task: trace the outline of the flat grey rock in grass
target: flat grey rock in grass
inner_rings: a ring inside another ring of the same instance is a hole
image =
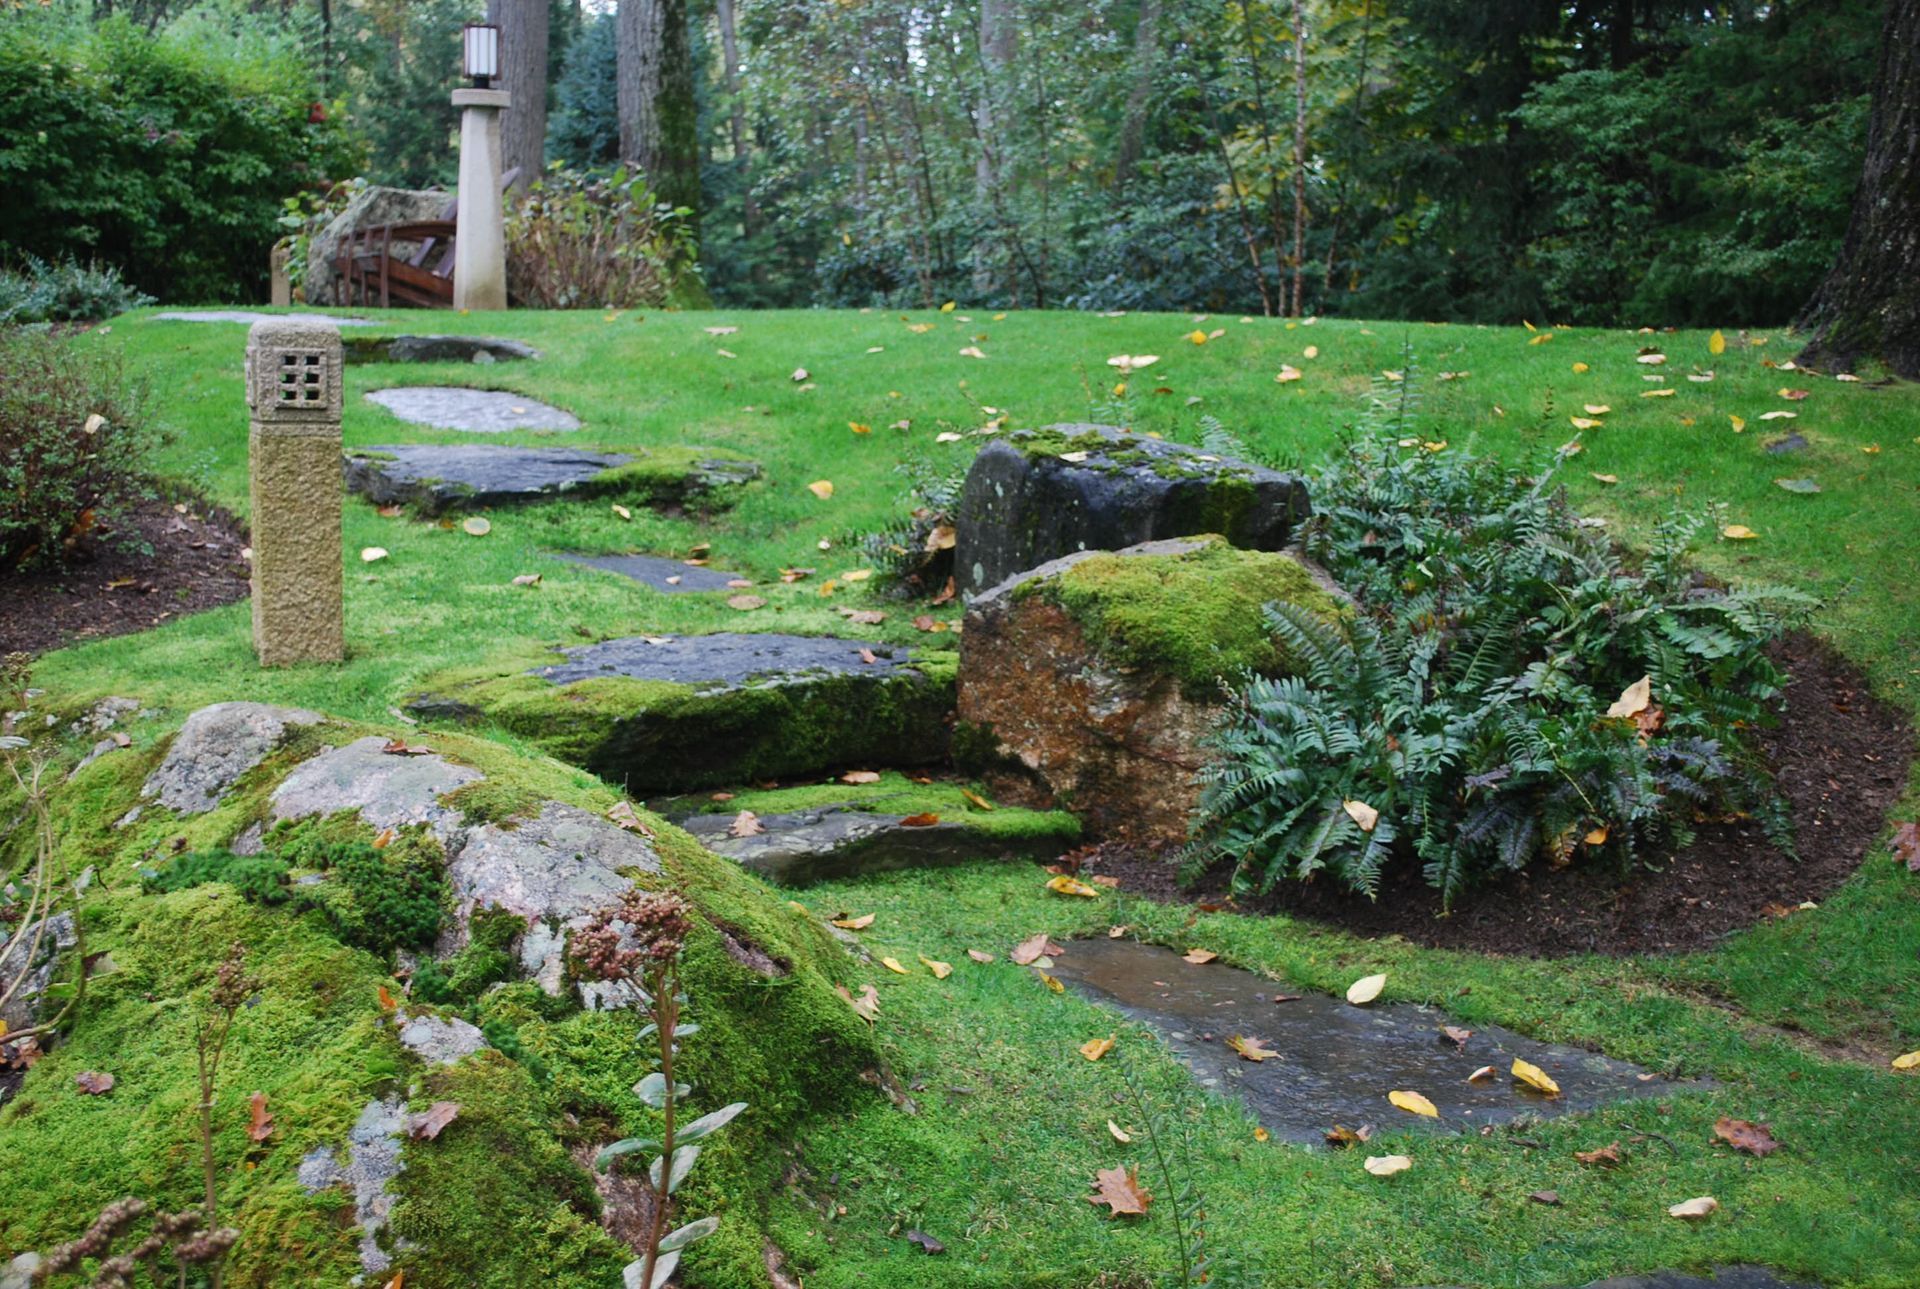
[[[950,653],[925,656],[879,642],[776,634],[720,633],[687,637],[631,637],[560,650],[553,664],[474,679],[470,671],[443,689],[430,682],[406,704],[411,712],[435,719],[491,720],[565,762],[580,766],[636,794],[670,793],[862,764],[909,765],[940,761],[947,752],[955,659]]]
[[[370,391],[365,397],[406,421],[434,427],[476,433],[504,433],[523,430],[573,431],[581,427],[578,419],[566,411],[517,393],[444,386],[409,386]]]
[[[693,815],[680,825],[710,850],[773,882],[795,885],[847,875],[991,859],[1055,859],[1073,845],[1077,837],[1057,826],[1061,815],[1036,815],[1041,824],[1028,836],[986,831],[961,820],[944,820],[928,826],[905,826],[903,815],[866,813],[835,805],[815,810],[757,816],[764,832],[745,837],[731,836],[732,814]]]
[[[1796,432],[1763,441],[1763,450],[1770,454],[1780,455],[1796,453],[1807,449],[1811,445],[1804,436]]]
[[[336,749],[328,750],[298,765],[271,795],[271,813],[275,822],[354,810],[375,830],[426,823],[449,848],[463,835],[460,812],[440,804],[440,797],[485,777],[477,770],[451,763],[436,754],[406,755],[383,752],[386,740],[370,736]]]
[[[398,1036],[400,1043],[421,1059],[431,1064],[451,1065],[476,1052],[488,1049],[490,1045],[478,1027],[456,1017],[446,1018],[430,1014],[410,1014],[403,1012],[397,1014]]]
[[[274,320],[343,327],[377,326],[377,321],[312,313],[270,313],[247,310],[162,311],[151,316],[156,320],[202,323],[233,323],[250,325],[263,320]]]
[[[1333,996],[1312,994],[1281,1004],[1272,1000],[1283,988],[1271,980],[1216,962],[1196,966],[1171,950],[1127,940],[1073,940],[1055,961],[1051,972],[1076,990],[1160,1031],[1200,1083],[1223,1095],[1237,1095],[1275,1136],[1294,1142],[1317,1142],[1336,1122],[1352,1129],[1369,1123],[1383,1130],[1470,1131],[1525,1115],[1551,1117],[1629,1098],[1667,1095],[1701,1085],[1665,1080],[1631,1064],[1575,1048],[1542,1043],[1494,1026],[1476,1026],[1463,1048],[1442,1035],[1440,1026],[1459,1023],[1438,1010],[1401,1002],[1355,1007]],[[1508,1074],[1515,1057],[1534,1063],[1559,1085],[1562,1095],[1550,1097],[1519,1084]],[[1392,1090],[1415,1090],[1430,1098],[1441,1114],[1439,1120],[1403,1113],[1386,1100]],[[1244,1061],[1225,1042],[1233,1034],[1262,1040],[1276,1055],[1261,1062]],[[1469,1083],[1468,1075],[1485,1064],[1495,1066],[1495,1077]]]
[[[972,594],[1052,559],[1084,550],[1116,550],[1152,540],[1217,533],[1236,546],[1273,552],[1284,547],[1311,512],[1306,483],[1299,477],[1170,442],[1093,424],[1063,424],[1009,433],[981,449],[968,473],[957,510],[955,574],[961,592]]]
[[[665,593],[686,592],[702,592],[726,589],[738,574],[685,564],[681,561],[645,555],[586,556],[563,554],[556,557],[568,562],[623,576]]]
[[[541,356],[539,351],[521,341],[495,337],[459,335],[400,335],[388,337],[356,337],[344,341],[344,358],[349,363],[378,363],[476,362],[484,364],[505,361],[536,360]]]
[[[497,908],[527,920],[529,926],[518,947],[521,963],[549,992],[558,995],[564,986],[564,950],[566,934],[584,923],[588,915],[634,887],[634,873],[660,874],[662,861],[645,837],[580,808],[548,800],[536,816],[501,825],[489,824],[474,828],[446,867],[455,904],[455,917],[436,949],[445,957],[468,943],[472,918],[479,910]]]
[[[528,448],[467,444],[381,445],[347,452],[343,465],[346,488],[380,505],[403,504],[429,515],[456,508],[475,508],[550,499],[592,483],[603,471],[633,461],[628,455],[559,448]]]
[[[225,702],[202,708],[190,715],[174,739],[164,760],[143,784],[140,794],[185,815],[210,811],[237,780],[260,763],[283,742],[291,729],[319,723],[323,718],[316,712],[249,702]]]

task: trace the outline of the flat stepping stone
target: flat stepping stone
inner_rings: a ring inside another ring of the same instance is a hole
[[[922,655],[879,642],[776,634],[720,633],[693,637],[631,637],[560,650],[557,662],[475,679],[469,671],[416,695],[408,706],[422,716],[497,723],[569,764],[580,765],[637,795],[679,792],[763,779],[811,774],[850,764],[916,765],[940,761],[946,754],[956,666],[952,654]]]
[[[1050,814],[1035,815],[1037,828],[1026,836],[986,830],[965,821],[944,819],[932,825],[906,826],[904,815],[867,813],[836,805],[813,810],[757,816],[762,832],[746,837],[732,836],[733,814],[701,814],[678,822],[712,852],[734,860],[746,869],[780,884],[798,885],[834,877],[988,859],[1056,859],[1075,843],[1076,837],[1057,826],[1062,816]]]
[[[1766,440],[1763,444],[1764,450],[1769,454],[1779,455],[1796,453],[1807,449],[1811,445],[1805,437],[1796,432]]]
[[[370,320],[313,313],[270,313],[246,310],[196,310],[192,311],[165,311],[151,316],[157,320],[203,323],[229,323],[248,324],[268,320],[346,327],[376,326],[380,323]]]
[[[457,509],[475,509],[548,500],[562,496],[627,495],[641,504],[664,506],[687,504],[715,510],[729,503],[723,489],[759,476],[760,468],[755,462],[699,454],[697,450],[670,449],[660,452],[605,453],[582,449],[465,444],[379,445],[347,452],[343,466],[346,487],[378,505],[407,505],[426,517]]]
[[[647,555],[585,556],[564,554],[556,557],[568,562],[623,576],[665,593],[688,592],[706,592],[725,589],[737,578],[736,574],[704,567],[687,565],[682,561]]]
[[[404,421],[439,428],[475,433],[504,433],[526,430],[569,431],[580,429],[580,422],[572,414],[523,395],[507,392],[445,386],[406,386],[368,392],[367,399],[383,407]]]
[[[468,362],[486,364],[504,361],[535,360],[541,356],[539,351],[521,341],[495,337],[459,335],[400,335],[388,337],[353,337],[344,342],[344,359],[349,363],[403,363]]]
[[[1051,973],[1080,992],[1160,1031],[1200,1083],[1220,1093],[1238,1095],[1273,1135],[1297,1143],[1318,1142],[1336,1123],[1350,1128],[1468,1130],[1525,1116],[1553,1117],[1632,1097],[1661,1096],[1699,1084],[1669,1081],[1631,1064],[1575,1048],[1541,1043],[1496,1026],[1476,1027],[1462,1049],[1439,1031],[1452,1018],[1434,1009],[1400,1002],[1357,1007],[1323,994],[1275,1004],[1275,982],[1219,963],[1194,965],[1172,950],[1125,940],[1072,941],[1055,961]],[[1561,1095],[1550,1097],[1519,1084],[1508,1073],[1515,1057],[1538,1066],[1561,1087]],[[1431,1100],[1441,1114],[1438,1120],[1405,1113],[1387,1102],[1391,1090],[1417,1091]],[[1225,1041],[1234,1034],[1259,1039],[1276,1054],[1262,1062],[1245,1061]],[[1492,1077],[1469,1083],[1468,1074],[1489,1064],[1497,1071]]]

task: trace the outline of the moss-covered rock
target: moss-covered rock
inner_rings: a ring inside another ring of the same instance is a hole
[[[1289,662],[1265,628],[1263,606],[1283,600],[1329,616],[1343,612],[1342,600],[1323,575],[1288,554],[1237,549],[1218,536],[1145,543],[1114,552],[1082,552],[1033,569],[973,599],[964,624],[954,747],[964,766],[984,773],[999,791],[1024,804],[1065,807],[1080,815],[1092,833],[1166,845],[1184,840],[1206,754],[1204,742],[1219,714],[1226,683],[1246,673],[1285,674]]]
[[[294,732],[238,777],[210,808],[184,814],[152,801],[122,824],[168,746],[123,751],[85,767],[50,802],[61,870],[96,872],[77,917],[93,972],[69,1020],[0,1111],[0,1255],[47,1248],[78,1235],[102,1206],[126,1194],[175,1210],[200,1198],[194,1036],[218,962],[237,941],[263,988],[237,1015],[215,1106],[214,1146],[223,1220],[239,1229],[228,1285],[342,1284],[366,1270],[354,1186],[323,1167],[369,1129],[399,1155],[368,1247],[414,1286],[615,1285],[631,1252],[600,1224],[600,1191],[579,1161],[607,1141],[655,1127],[629,1089],[644,1072],[632,1013],[583,1010],[573,992],[519,979],[528,937],[565,937],[565,928],[458,906],[450,890],[444,916],[466,919],[465,947],[446,962],[434,1000],[408,998],[409,957],[377,952],[310,900],[264,900],[216,879],[165,891],[139,873],[166,873],[179,857],[226,849],[247,833],[287,866],[294,892],[344,881],[323,858],[337,846],[456,865],[475,834],[497,838],[552,814],[601,823],[620,797],[580,771],[452,732],[434,736],[433,755],[460,769],[433,819],[376,828],[358,804],[314,814],[284,814],[286,780],[329,754],[391,733],[327,720]],[[867,1028],[833,990],[859,969],[813,919],[664,821],[642,813],[620,829],[647,859],[617,868],[624,881],[681,891],[699,914],[683,968],[698,1032],[683,1048],[695,1110],[744,1099],[752,1109],[711,1144],[679,1202],[687,1216],[721,1213],[721,1233],[688,1253],[688,1284],[763,1286],[763,1205],[778,1183],[780,1142],[865,1088],[858,1075],[878,1060]],[[401,1016],[471,1037],[470,1022],[487,1037],[423,1059],[398,1039]],[[459,1103],[460,1115],[432,1140],[381,1128],[440,1099]],[[32,859],[30,829],[0,833],[0,866],[13,875]],[[248,1097],[263,1092],[274,1126],[263,1142],[250,1139]],[[73,1079],[88,1069],[115,1075],[111,1094],[83,1095]]]
[[[915,765],[945,758],[957,655],[852,640],[725,633],[683,638],[634,637],[542,654],[510,654],[489,665],[436,676],[408,706],[423,716],[492,723],[561,760],[584,767],[636,794],[679,792],[746,781],[812,773],[846,765]]]
[[[380,505],[402,505],[425,517],[453,510],[530,503],[562,497],[610,497],[636,505],[666,508],[693,507],[713,512],[731,504],[739,486],[759,477],[760,466],[725,450],[678,446],[601,451],[571,447],[520,447],[482,444],[407,444],[356,449],[344,454],[343,471],[347,488]]]

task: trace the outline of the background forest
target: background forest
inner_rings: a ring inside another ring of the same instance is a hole
[[[545,65],[524,71],[548,107],[538,162],[605,168],[640,159],[654,195],[689,212],[707,292],[724,306],[850,305],[1182,309],[1467,321],[1655,325],[1788,321],[1834,263],[1861,168],[1882,6],[1874,0],[1691,3],[1651,0],[629,0],[624,6],[553,0],[544,13]],[[162,299],[258,298],[285,198],[358,175],[388,185],[451,183],[459,25],[483,16],[484,0],[50,0],[0,11],[0,256],[102,259]],[[620,44],[639,39],[651,118],[636,142],[632,86],[622,113]],[[492,0],[510,46],[525,35],[532,0]]]

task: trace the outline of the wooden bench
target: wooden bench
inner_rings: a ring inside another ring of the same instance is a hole
[[[440,219],[371,226],[353,231],[340,245],[332,268],[339,286],[338,303],[348,307],[390,307],[395,303],[420,307],[452,307],[457,195],[450,199]],[[509,189],[520,173],[517,168],[503,176],[502,193]],[[413,247],[411,254],[395,253]]]

